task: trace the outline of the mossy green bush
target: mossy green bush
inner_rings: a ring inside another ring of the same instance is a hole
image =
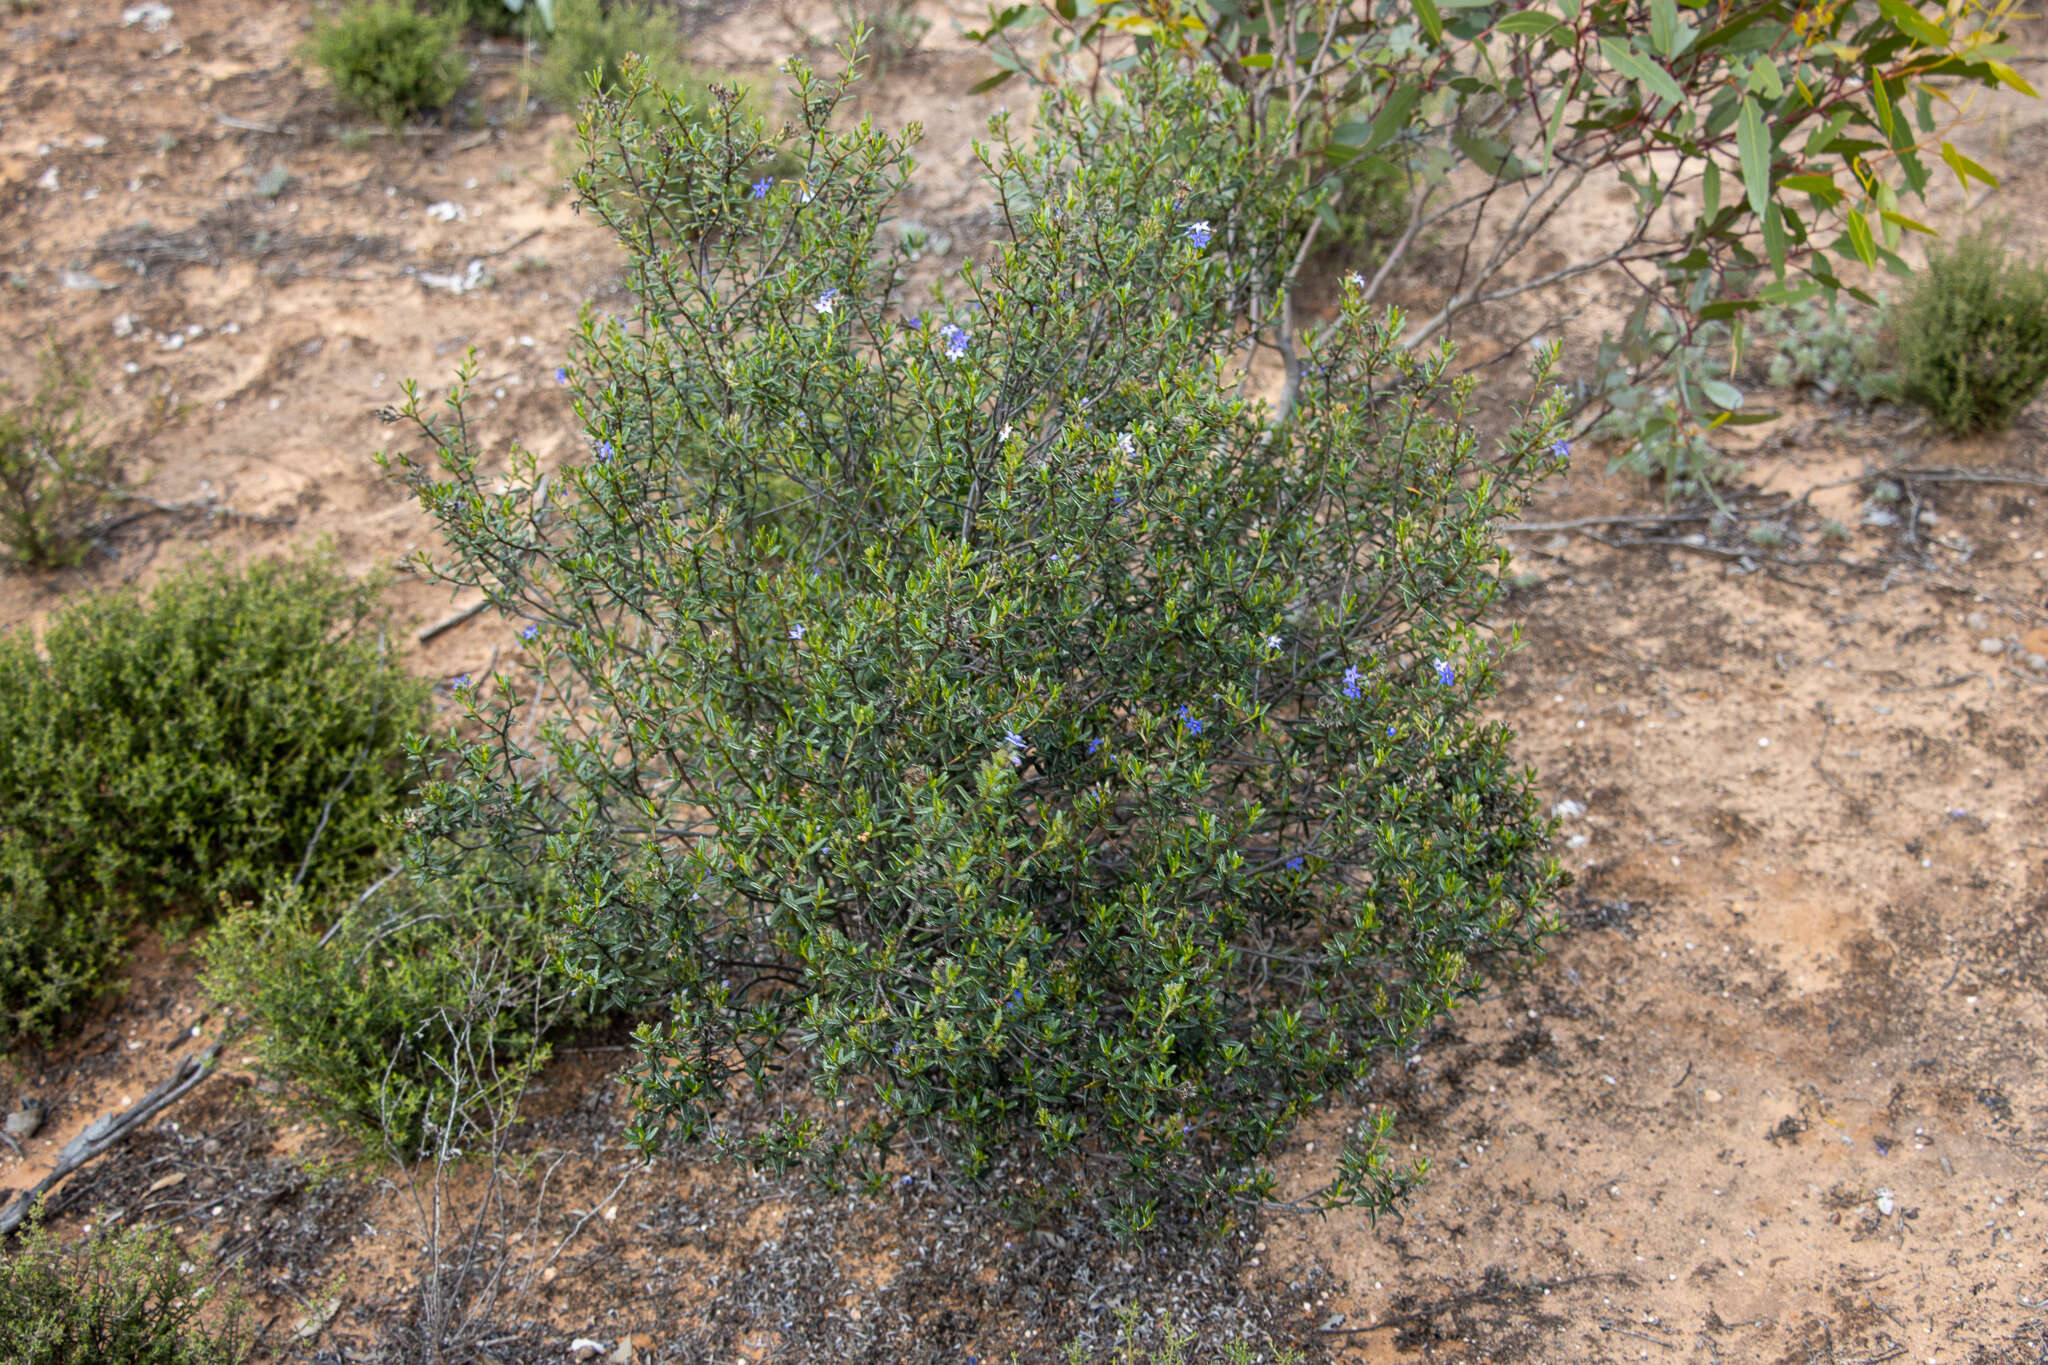
[[[566,958],[600,1005],[661,1010],[638,1034],[639,1142],[692,1141],[731,1157],[876,1191],[931,1163],[973,1182],[1018,1159],[1130,1232],[1185,1213],[1232,1217],[1272,1197],[1269,1152],[1303,1114],[1357,1089],[1446,1009],[1527,961],[1561,880],[1531,777],[1484,709],[1495,657],[1476,629],[1507,557],[1491,531],[1565,455],[1548,347],[1525,409],[1482,445],[1448,349],[1406,350],[1399,315],[1372,312],[1349,285],[1337,320],[1299,341],[1303,383],[1285,412],[1259,400],[1253,347],[1274,344],[1275,296],[1313,211],[1299,164],[1256,140],[1214,72],[1145,60],[1102,102],[1055,91],[1025,142],[998,116],[982,153],[1000,217],[999,242],[930,297],[907,297],[891,222],[911,171],[909,138],[839,123],[844,90],[792,66],[798,125],[775,137],[725,103],[702,125],[646,124],[617,101],[585,108],[582,206],[622,240],[638,317],[588,321],[567,372],[588,455],[546,475],[518,448],[506,463],[470,443],[467,370],[439,412],[412,393],[406,411],[429,452],[386,454],[438,520],[450,557],[437,570],[532,623],[539,677],[495,679],[472,697],[479,738],[421,795],[420,832],[543,851],[565,887]],[[1359,1120],[1312,1206],[1386,1208],[1415,1173],[1386,1150],[1381,1114]],[[803,158],[802,184],[749,182],[744,169],[783,148]]]
[[[468,65],[456,46],[463,24],[459,16],[418,12],[408,3],[378,0],[350,5],[338,18],[320,21],[308,46],[309,54],[326,73],[342,101],[396,129],[409,116],[442,107],[460,90],[468,75]]]
[[[2048,265],[2013,259],[1992,233],[1981,232],[1957,241],[1951,248],[1930,247],[1926,269],[1915,275],[1911,290],[1889,318],[1887,327],[1904,396],[1924,407],[1940,425],[1956,435],[2009,428],[2048,381]]]
[[[0,1252],[0,1363],[7,1365],[239,1365],[251,1354],[243,1307],[230,1299],[216,1312],[208,1309],[213,1292],[184,1268],[179,1248],[167,1233],[151,1234],[132,1229],[89,1239],[72,1248],[62,1247],[38,1224],[31,1222],[15,1247]]]
[[[108,592],[70,604],[50,617],[40,649],[25,629],[0,635],[0,940],[16,950],[0,957],[0,1037],[44,1033],[107,980],[126,924],[174,913],[205,913],[222,899],[255,896],[282,879],[320,891],[353,879],[391,837],[386,825],[407,785],[404,736],[422,722],[426,688],[397,671],[383,646],[375,583],[351,582],[324,556],[258,563],[242,573],[208,561],[164,580],[148,594]]]
[[[91,524],[117,476],[116,452],[98,441],[85,410],[93,383],[91,366],[53,343],[38,356],[39,375],[32,393],[17,400],[10,387],[0,380],[0,563],[23,569],[66,567],[79,563],[89,551]]]
[[[315,898],[287,886],[222,918],[205,943],[208,990],[257,1025],[248,1047],[266,1072],[286,1083],[298,1107],[333,1127],[364,1139],[371,1152],[410,1161],[431,1154],[438,1142],[471,1147],[494,1130],[547,1056],[546,1035],[573,1021],[574,986],[562,971],[551,922],[561,913],[561,893],[508,860],[471,859],[453,876],[422,878],[398,871],[358,895]]]

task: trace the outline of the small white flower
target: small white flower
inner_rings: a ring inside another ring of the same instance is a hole
[[[1126,432],[1117,437],[1117,445],[1120,456],[1126,459],[1135,459],[1137,455],[1137,450],[1133,433]]]
[[[814,310],[821,315],[827,315],[832,313],[836,306],[836,299],[839,291],[835,288],[828,288],[813,303]]]
[[[804,638],[806,629],[804,625],[800,624],[795,624],[789,630],[789,638],[794,641],[800,641]]]
[[[1007,442],[1015,430],[1012,425],[1006,423],[999,433],[999,442]]]
[[[1268,649],[1277,650],[1282,647],[1282,637],[1276,633],[1270,634],[1266,637],[1265,644]]]
[[[1361,273],[1354,271],[1345,276],[1345,283],[1360,288],[1365,288],[1366,282]]]

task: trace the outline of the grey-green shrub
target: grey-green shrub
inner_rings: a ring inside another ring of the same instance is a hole
[[[1751,328],[1752,343],[1765,365],[1766,381],[1774,388],[1788,389],[1810,387],[1826,398],[1849,397],[1864,405],[1898,397],[1898,380],[1886,367],[1874,331],[1840,297],[1830,300],[1818,297],[1758,314]]]
[[[460,89],[468,76],[468,64],[456,47],[463,23],[457,15],[420,13],[407,4],[378,0],[352,5],[334,20],[320,20],[308,50],[328,76],[342,101],[396,129],[409,116],[444,106]]]
[[[0,380],[0,563],[21,568],[69,567],[81,561],[89,550],[91,524],[117,475],[115,451],[97,441],[85,411],[92,386],[92,368],[53,343],[38,356],[39,374],[32,395],[17,401],[6,383]]]
[[[1930,247],[1926,268],[1916,274],[1910,292],[1887,320],[1903,394],[1926,409],[1940,425],[1957,435],[2009,428],[2048,381],[2048,266],[2012,259],[1992,234],[1982,232],[1957,241],[1952,248]]]
[[[376,881],[365,893],[314,898],[288,886],[225,916],[206,939],[207,986],[217,1000],[247,1014],[257,1028],[247,1047],[267,1073],[286,1082],[297,1106],[326,1124],[366,1139],[372,1151],[409,1161],[429,1154],[441,1140],[465,1147],[491,1132],[548,1055],[544,1039],[572,1004],[575,990],[561,969],[549,920],[560,910],[560,894],[508,861],[476,857],[452,876],[422,879],[402,872]]]
[[[1029,145],[994,120],[988,158],[1004,239],[931,300],[903,298],[890,219],[910,174],[907,140],[836,123],[842,93],[795,67],[802,183],[749,184],[746,171],[778,145],[726,103],[707,123],[633,118],[619,101],[586,109],[583,202],[625,245],[637,319],[588,319],[568,373],[589,454],[547,475],[521,450],[489,469],[466,435],[467,370],[441,415],[407,404],[433,455],[386,454],[440,523],[451,556],[442,571],[532,623],[540,678],[497,680],[473,700],[483,738],[421,796],[420,833],[544,849],[564,888],[568,963],[601,1004],[662,1009],[639,1033],[640,1141],[700,1140],[719,1153],[877,1190],[922,1169],[936,1139],[957,1178],[985,1178],[1004,1154],[1032,1159],[1054,1187],[1103,1197],[1116,1227],[1142,1230],[1170,1210],[1227,1216],[1272,1192],[1265,1154],[1308,1109],[1346,1094],[1435,1017],[1535,948],[1562,875],[1508,730],[1480,714],[1494,668],[1474,629],[1506,559],[1489,528],[1561,460],[1561,396],[1547,387],[1491,450],[1461,421],[1473,384],[1450,378],[1449,352],[1411,353],[1353,291],[1303,358],[1305,383],[1284,418],[1254,399],[1241,361],[1276,321],[1271,291],[1305,228],[1301,174],[1246,138],[1214,74],[1144,62],[1101,104],[1055,93]],[[1383,1150],[1384,1116],[1361,1122],[1316,1203],[1379,1209],[1413,1177]],[[736,1096],[801,1078],[817,1092],[747,1109]]]
[[[181,1267],[181,1252],[170,1235],[129,1229],[87,1239],[71,1249],[59,1245],[38,1223],[30,1222],[17,1246],[0,1257],[0,1361],[8,1365],[238,1365],[251,1354],[244,1307],[231,1299],[217,1312],[207,1311],[212,1291]]]
[[[405,734],[422,721],[425,687],[400,673],[381,649],[376,585],[351,582],[327,558],[312,556],[255,565],[242,573],[208,561],[165,579],[148,594],[112,591],[71,603],[48,619],[41,653],[25,629],[0,635],[0,940],[17,949],[0,959],[0,1037],[44,1033],[106,980],[128,921],[208,908],[294,878],[319,891],[353,878],[389,838],[385,825],[406,785]]]

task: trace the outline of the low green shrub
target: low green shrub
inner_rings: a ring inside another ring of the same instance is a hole
[[[97,442],[84,411],[93,383],[90,363],[72,358],[54,343],[39,355],[39,378],[31,397],[11,403],[12,391],[0,380],[0,559],[20,568],[68,567],[81,561],[90,548],[89,528],[117,476],[115,452]]]
[[[1618,335],[1604,336],[1594,367],[1595,381],[1584,396],[1606,408],[1589,432],[1593,438],[1616,446],[1608,471],[1624,470],[1661,483],[1667,498],[1707,489],[1735,468],[1713,440],[1714,421],[1699,421],[1695,415],[1712,407],[1725,417],[1743,406],[1744,394],[1726,379],[1730,330],[1718,323],[1699,324],[1686,334],[1674,314],[1652,322],[1640,315]]]
[[[1305,173],[1245,138],[1241,102],[1208,67],[1188,76],[1147,58],[1100,103],[1055,91],[1023,141],[1000,115],[980,152],[1001,213],[1001,241],[928,300],[906,297],[886,232],[910,177],[910,137],[837,124],[845,91],[792,64],[798,125],[772,138],[758,120],[649,128],[617,101],[585,106],[582,204],[622,239],[639,316],[587,320],[568,373],[589,454],[547,477],[519,450],[497,489],[463,418],[471,369],[431,415],[414,389],[406,413],[432,453],[387,452],[446,536],[445,579],[480,587],[532,623],[543,677],[474,694],[479,736],[447,778],[422,785],[421,832],[545,850],[565,885],[566,960],[600,1006],[662,1010],[639,1034],[637,1142],[700,1141],[720,1155],[877,1191],[943,1151],[954,1177],[980,1181],[1015,1156],[1131,1233],[1183,1215],[1242,1216],[1276,1189],[1267,1154],[1306,1112],[1348,1095],[1443,1012],[1529,960],[1562,880],[1529,773],[1485,709],[1495,657],[1474,626],[1499,593],[1497,524],[1567,455],[1546,347],[1526,407],[1483,449],[1447,348],[1416,352],[1348,286],[1337,319],[1298,342],[1304,383],[1285,414],[1260,402],[1249,357],[1278,327],[1269,291],[1306,231]],[[1416,1174],[1387,1150],[1384,1113],[1360,1120],[1310,1205],[1385,1209]],[[784,145],[805,157],[804,184],[749,187],[735,171]],[[517,740],[537,696],[577,703]]]
[[[207,985],[218,1000],[247,1014],[258,1028],[249,1047],[265,1072],[285,1082],[299,1106],[324,1123],[366,1139],[373,1151],[409,1160],[429,1155],[437,1142],[470,1147],[493,1131],[547,1056],[545,1035],[569,1022],[576,990],[561,971],[550,925],[561,909],[559,894],[506,860],[469,859],[455,876],[424,877],[398,871],[355,897],[314,898],[290,886],[225,915],[206,941]]]
[[[596,73],[598,87],[605,96],[617,98],[624,89],[624,60],[629,53],[639,53],[648,83],[679,94],[697,111],[708,110],[712,103],[708,84],[683,61],[680,35],[672,18],[644,3],[623,0],[607,5],[601,0],[557,0],[554,31],[539,62],[535,88],[545,100],[559,108],[573,110],[592,94],[592,73]]]
[[[1924,407],[1940,425],[1956,435],[2009,428],[2048,381],[2048,265],[2013,260],[1989,231],[1958,240],[1952,248],[1930,247],[1926,269],[1916,274],[1911,290],[1892,315],[1887,328],[1904,396]]]
[[[180,1251],[169,1235],[130,1230],[88,1239],[72,1249],[59,1246],[38,1223],[30,1222],[12,1254],[0,1254],[0,1361],[8,1365],[238,1365],[251,1354],[243,1305],[230,1299],[218,1313],[208,1311],[213,1292],[184,1269]]]
[[[426,688],[397,671],[380,646],[375,585],[350,582],[323,555],[256,565],[242,574],[206,562],[163,581],[147,597],[120,590],[80,600],[49,618],[40,655],[26,630],[0,634],[0,941],[19,946],[0,1009],[0,1035],[48,1032],[58,1016],[103,983],[117,926],[174,912],[203,912],[222,898],[255,896],[280,880],[297,880],[318,891],[352,879],[389,837],[385,825],[407,784],[404,735],[423,720]]]
[[[460,18],[444,14],[422,14],[405,3],[377,0],[352,5],[336,19],[319,22],[308,51],[329,78],[342,101],[396,129],[409,116],[446,105],[468,78],[467,63],[456,48],[462,25]]]
[[[863,31],[868,35],[861,54],[879,71],[884,71],[916,52],[930,26],[930,20],[918,13],[918,0],[833,0],[833,12],[849,35]]]

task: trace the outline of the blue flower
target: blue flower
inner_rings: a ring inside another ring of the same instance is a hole
[[[1016,1010],[1023,1002],[1023,993],[1020,988],[1013,991],[1010,997],[1005,1003],[1005,1010]]]
[[[1551,450],[1553,455],[1561,459],[1570,457],[1572,450],[1572,445],[1568,440],[1560,439],[1552,443]]]
[[[789,637],[792,641],[802,641],[805,635],[806,628],[803,624],[799,623],[791,626],[788,633]]]
[[[1442,658],[1438,658],[1433,661],[1433,667],[1440,684],[1447,687],[1456,683],[1456,673],[1452,664]]]
[[[555,372],[555,377],[558,385],[566,386],[569,382],[568,372],[565,367],[558,367]]]
[[[1087,754],[1091,756],[1095,755],[1103,746],[1104,740],[1098,737],[1090,740],[1087,749]]]
[[[1202,733],[1202,721],[1190,715],[1190,709],[1186,704],[1180,708],[1179,715],[1185,723],[1187,732],[1191,735],[1198,735]]]
[[[539,633],[539,628],[537,624],[529,624],[522,629],[521,633],[521,637],[526,640],[531,641],[535,639]]]
[[[836,299],[840,291],[836,288],[828,288],[819,295],[812,305],[815,311],[822,316],[833,312],[836,304]]]
[[[906,1187],[911,1185],[915,1179],[911,1174],[906,1174],[902,1177],[901,1184]]]
[[[1361,677],[1360,670],[1355,666],[1349,666],[1343,676],[1343,692],[1345,697],[1349,699],[1357,699],[1361,694]]]
[[[1187,240],[1198,249],[1205,249],[1213,235],[1213,227],[1206,219],[1188,225],[1184,230]]]
[[[455,678],[451,684],[451,690],[456,691],[467,690],[470,686],[471,682],[469,674],[463,674]]]
[[[1285,865],[1287,870],[1294,871],[1301,871],[1304,866],[1304,859],[1298,855],[1289,859]]]
[[[907,329],[922,330],[923,325],[921,316],[917,314],[906,315],[902,323]]]
[[[751,197],[757,200],[766,198],[773,181],[773,176],[764,176],[763,178],[753,183],[751,187]]]
[[[1012,730],[1005,733],[1005,742],[1015,748],[1020,749],[1025,747],[1026,741],[1019,733]]]
[[[614,457],[615,451],[613,444],[609,439],[601,439],[597,444],[595,449],[596,457],[601,461],[607,461]]]
[[[1386,728],[1386,735],[1391,738],[1397,736],[1397,727],[1393,724],[1389,724]]]
[[[1270,650],[1279,650],[1283,644],[1282,636],[1276,632],[1267,636],[1265,640],[1265,647]]]
[[[949,323],[942,328],[940,333],[944,343],[944,354],[948,359],[957,360],[964,358],[968,349],[970,334],[957,326]]]

